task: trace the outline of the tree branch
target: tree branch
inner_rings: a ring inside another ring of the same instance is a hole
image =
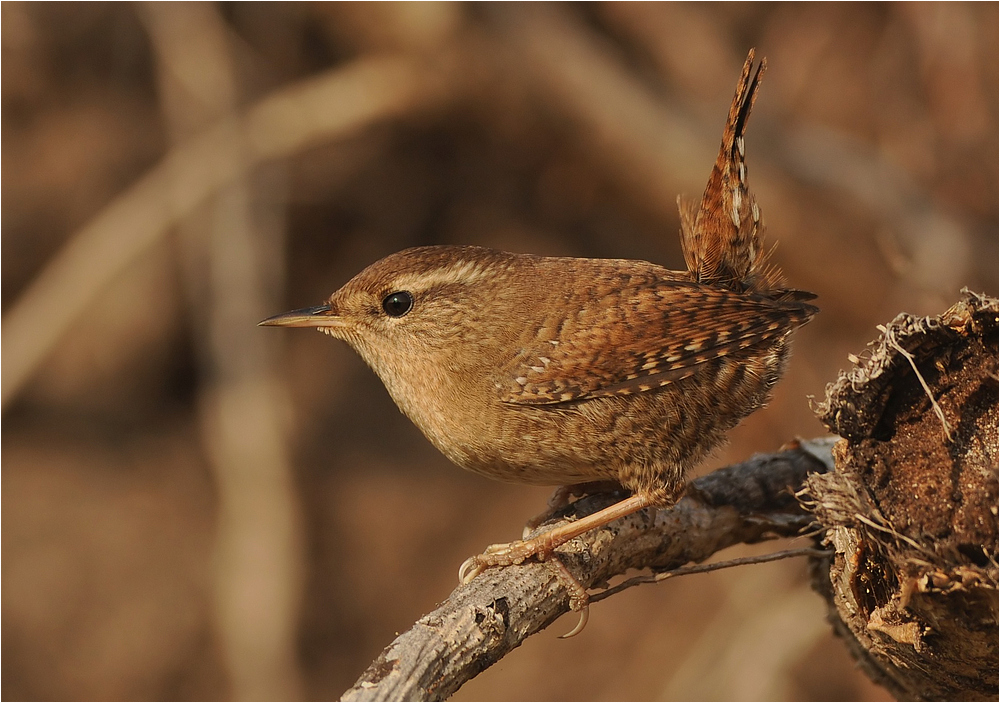
[[[691,482],[686,495],[672,508],[642,511],[582,536],[556,551],[560,559],[584,587],[596,588],[630,569],[671,570],[690,562],[701,562],[727,546],[799,534],[814,521],[802,508],[793,495],[809,473],[825,472],[832,464],[830,439],[802,443],[779,453],[756,456],[745,462],[724,468]],[[470,584],[458,587],[445,602],[392,642],[344,695],[342,700],[442,700],[452,695],[459,687],[569,611],[569,594],[555,567],[535,562],[498,569],[489,569]],[[599,494],[581,499],[563,511],[582,515],[595,511],[621,498],[614,494]]]

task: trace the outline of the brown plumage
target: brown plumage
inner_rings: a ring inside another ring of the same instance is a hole
[[[766,59],[762,60],[750,80],[754,53],[751,48],[743,68],[724,132],[720,150],[699,206],[678,197],[678,205],[681,217],[681,240],[688,271],[695,281],[717,284],[736,291],[770,290],[782,285],[780,271],[767,265],[767,256],[759,239],[761,225],[759,208],[747,185],[744,132],[766,67]]]
[[[698,210],[682,208],[682,241],[689,270],[678,273],[644,261],[543,257],[462,246],[423,247],[405,250],[372,264],[330,297],[327,304],[274,317],[261,324],[315,327],[350,344],[380,377],[398,406],[448,458],[464,468],[504,481],[558,485],[610,479],[633,491],[633,498],[529,541],[492,547],[462,572],[467,579],[489,566],[516,563],[533,554],[546,555],[567,539],[638,508],[669,503],[681,491],[686,470],[722,440],[727,429],[764,404],[788,357],[788,334],[812,317],[811,295],[782,288],[780,274],[768,265],[760,242],[760,212],[747,186],[742,135],[759,86],[763,63],[750,81],[751,52],[741,77],[717,161]]]

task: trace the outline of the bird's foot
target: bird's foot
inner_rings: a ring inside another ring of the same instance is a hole
[[[604,509],[575,521],[559,525],[530,539],[503,544],[491,545],[483,554],[472,557],[465,561],[459,571],[461,583],[467,584],[486,569],[495,566],[508,566],[522,563],[527,559],[534,556],[556,568],[569,591],[571,608],[582,611],[581,622],[569,635],[576,635],[587,621],[587,594],[582,585],[568,572],[563,564],[552,556],[556,548],[574,538],[619,518],[629,515],[638,510],[657,504],[657,498],[654,494],[638,493]]]
[[[462,584],[467,584],[488,568],[514,565],[522,563],[530,557],[536,556],[543,561],[551,554],[556,545],[547,544],[547,540],[542,539],[548,533],[544,533],[533,539],[527,540],[520,540],[508,543],[495,544],[488,546],[482,554],[473,556],[466,560],[459,569],[459,578]]]
[[[639,493],[578,520],[559,525],[530,539],[489,546],[483,554],[471,557],[462,564],[459,571],[460,582],[467,584],[487,568],[498,566],[506,566],[523,563],[528,557],[537,556],[543,561],[558,547],[572,539],[610,522],[656,503],[654,495]]]
[[[580,617],[576,626],[570,631],[560,636],[560,639],[568,639],[577,635],[584,629],[589,621],[590,612],[589,605],[589,595],[585,588],[557,557],[554,555],[544,563],[553,567],[569,592],[569,604],[572,611],[580,613]]]
[[[571,611],[580,612],[580,620],[571,631],[561,636],[562,640],[573,637],[583,630],[589,619],[589,596],[586,589],[552,551],[561,543],[550,545],[551,540],[544,539],[548,533],[544,533],[533,539],[517,541],[511,543],[490,545],[483,554],[471,557],[464,562],[459,571],[460,580],[464,585],[470,582],[487,568],[520,564],[530,557],[536,557],[554,571],[569,593],[569,604]]]

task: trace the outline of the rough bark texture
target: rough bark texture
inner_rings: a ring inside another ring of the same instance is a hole
[[[595,588],[631,568],[673,569],[693,561],[702,561],[723,548],[742,542],[750,543],[781,536],[795,536],[813,520],[792,495],[810,472],[822,472],[832,465],[829,440],[817,440],[777,454],[756,456],[743,463],[721,469],[690,484],[687,495],[670,509],[642,511],[578,538],[558,550],[559,558],[584,587]],[[458,587],[444,603],[391,643],[345,695],[342,700],[439,700],[449,697],[462,685],[569,610],[567,589],[553,566],[535,562],[498,569],[489,569],[470,584]],[[601,494],[583,498],[562,512],[588,514],[621,498],[615,494]]]
[[[828,601],[832,623],[866,671],[901,700],[996,700],[998,692],[997,494],[998,488],[998,300],[963,291],[963,299],[938,318],[918,318],[902,313],[887,326],[864,360],[828,387],[826,400],[817,408],[821,420],[844,439],[835,446],[836,471],[808,477],[806,490],[818,521],[828,530],[824,541],[835,548],[835,557],[814,560],[814,586]]]

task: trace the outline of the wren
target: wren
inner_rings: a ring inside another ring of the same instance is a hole
[[[632,496],[603,510],[528,540],[493,546],[463,566],[463,580],[468,581],[484,568],[519,563],[531,556],[548,557],[557,546],[589,530],[645,507],[670,505],[682,491],[687,470],[723,440],[725,432],[765,403],[789,356],[789,334],[816,314],[810,294],[786,288],[762,246],[759,208],[747,186],[743,133],[766,64],[762,61],[751,79],[753,50],[745,63],[724,133],[722,147],[700,204],[680,203],[685,271],[672,271],[646,261],[551,257],[511,253],[472,246],[430,246],[406,249],[370,265],[320,305],[271,317],[260,324],[314,328],[348,343],[377,374],[398,406],[445,456],[459,466],[494,479],[529,484],[563,485],[612,480],[632,492]]]

